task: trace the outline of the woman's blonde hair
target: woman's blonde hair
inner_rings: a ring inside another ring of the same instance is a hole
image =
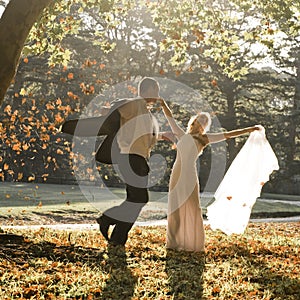
[[[186,131],[190,133],[193,129],[194,123],[197,122],[203,129],[204,133],[208,131],[209,131],[211,124],[212,123],[210,114],[207,112],[201,112],[196,115],[191,117],[188,123],[187,129],[188,130]],[[203,117],[207,118],[205,124],[203,124]]]

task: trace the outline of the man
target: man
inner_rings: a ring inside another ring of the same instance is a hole
[[[121,174],[126,185],[126,191],[127,195],[125,201],[118,206],[113,207],[105,211],[97,220],[101,232],[111,245],[119,245],[124,246],[127,240],[129,231],[138,217],[140,212],[149,199],[147,187],[149,170],[148,161],[151,149],[154,145],[157,139],[157,133],[156,122],[147,107],[155,102],[159,98],[159,84],[154,78],[145,77],[140,82],[138,86],[138,98],[129,99],[117,109],[120,115],[120,128],[116,135],[117,144],[120,152],[117,158],[117,163]],[[108,235],[110,225],[115,225],[110,237]]]

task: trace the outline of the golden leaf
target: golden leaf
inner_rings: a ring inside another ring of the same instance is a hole
[[[25,144],[22,146],[23,150],[28,150],[30,146],[28,145],[30,144],[25,143],[27,144]]]
[[[62,103],[62,101],[59,97],[56,101],[56,105],[59,105],[59,107]]]
[[[28,181],[30,182],[35,180],[35,176],[33,175],[28,177]]]

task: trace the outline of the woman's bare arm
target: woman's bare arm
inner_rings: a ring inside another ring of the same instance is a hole
[[[258,126],[254,126],[252,127],[248,127],[246,128],[229,131],[228,131],[221,133],[212,133],[206,134],[207,142],[210,143],[215,143],[223,141],[227,139],[235,138],[236,137],[250,133],[256,130],[260,130],[260,127]]]
[[[179,138],[183,135],[185,134],[184,130],[178,125],[176,121],[173,117],[173,115],[170,109],[166,103],[163,99],[160,99],[161,105],[161,106],[166,117],[170,126],[172,131],[177,138]]]

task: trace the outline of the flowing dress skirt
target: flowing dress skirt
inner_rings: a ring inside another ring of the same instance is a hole
[[[170,179],[168,206],[167,246],[167,248],[181,250],[197,252],[204,251],[205,235],[201,208],[200,203],[199,184],[196,165],[196,161],[200,153],[198,148],[192,136],[186,133],[179,141],[177,145],[177,156],[172,171]]]

